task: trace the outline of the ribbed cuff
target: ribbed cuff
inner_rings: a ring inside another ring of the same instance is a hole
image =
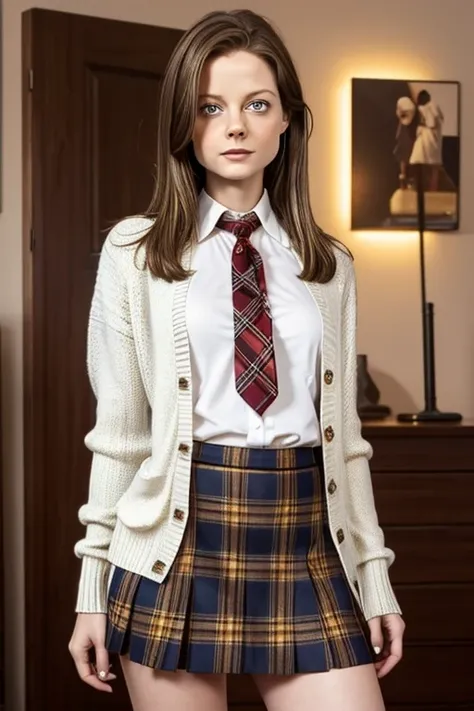
[[[362,607],[366,620],[376,617],[389,614],[402,614],[390,582],[388,572],[388,568],[385,559],[374,559],[363,564],[358,567],[358,571],[359,584],[362,601]]]
[[[107,593],[108,579],[110,568],[110,563],[106,560],[87,556],[83,556],[76,608],[77,613],[107,613]]]

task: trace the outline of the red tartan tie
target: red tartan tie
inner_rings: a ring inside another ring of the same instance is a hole
[[[232,283],[233,299],[235,355],[234,360],[237,393],[261,416],[278,395],[278,390],[275,357],[272,335],[272,319],[268,302],[264,269],[261,256],[250,242],[251,233],[261,225],[260,220],[254,212],[248,213],[238,220],[230,212],[225,212],[218,221],[216,226],[237,236],[237,240],[232,253]]]

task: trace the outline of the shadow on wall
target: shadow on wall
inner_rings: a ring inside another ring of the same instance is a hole
[[[418,412],[420,408],[411,394],[404,388],[391,376],[386,373],[370,367],[370,373],[381,394],[380,403],[388,405],[392,411],[392,417],[396,417],[400,412]]]

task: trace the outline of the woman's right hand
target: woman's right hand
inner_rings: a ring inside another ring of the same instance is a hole
[[[106,682],[116,680],[116,675],[109,673],[109,658],[107,649],[105,648],[106,614],[78,613],[75,626],[68,648],[74,660],[80,678],[87,684],[100,691],[112,692],[112,687]],[[91,648],[95,648],[96,667],[91,663],[89,652]]]

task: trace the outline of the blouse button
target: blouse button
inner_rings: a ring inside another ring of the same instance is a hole
[[[326,441],[331,442],[334,438],[335,434],[333,429],[332,426],[328,426],[324,431],[324,433]]]
[[[331,385],[333,382],[334,376],[333,371],[329,370],[326,370],[324,376],[324,380],[327,385]]]

